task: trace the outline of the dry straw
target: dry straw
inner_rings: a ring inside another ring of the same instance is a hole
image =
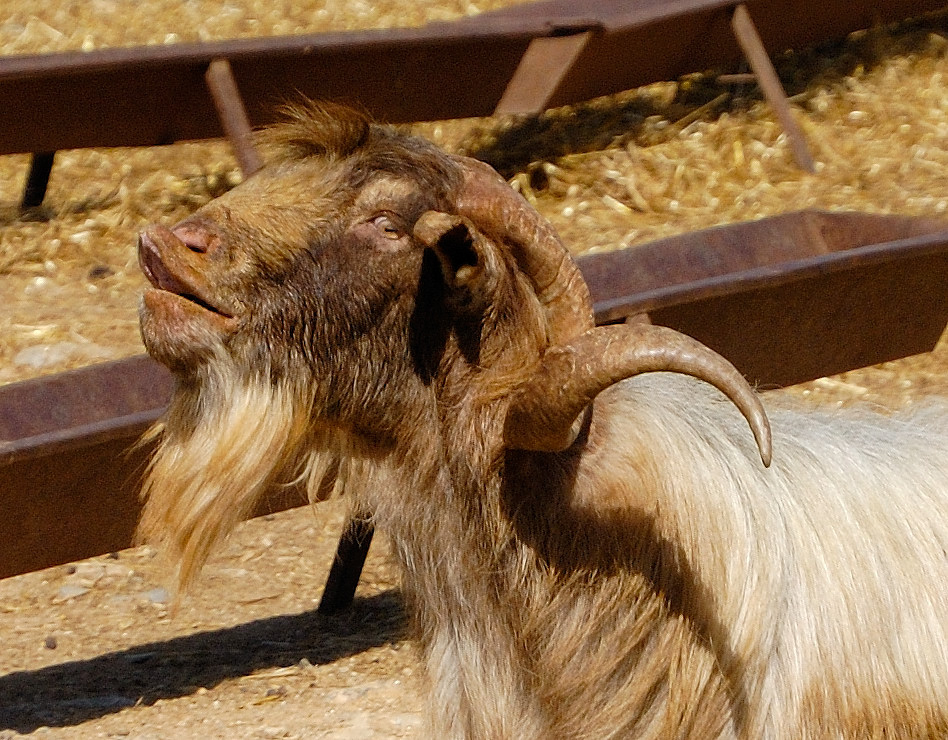
[[[777,62],[818,165],[816,175],[803,174],[794,165],[783,133],[754,85],[720,84],[714,74],[700,75],[530,117],[426,123],[414,128],[448,149],[481,156],[499,169],[553,222],[576,253],[618,248],[677,233],[809,207],[948,217],[948,41],[938,19],[891,32],[871,31],[824,49],[786,56]],[[240,180],[233,158],[222,141],[135,150],[90,150],[59,153],[44,212],[23,219],[16,209],[28,161],[23,155],[0,158],[0,383],[141,351],[134,314],[142,284],[133,253],[137,230],[150,221],[173,222]],[[498,0],[476,2],[222,2],[183,3],[163,0],[134,5],[105,0],[79,4],[55,0],[39,5],[23,3],[0,25],[0,54],[401,25],[448,19],[510,3]],[[894,406],[933,390],[947,395],[945,348],[934,356],[847,375],[841,382],[807,386],[807,393],[842,401],[863,395],[852,388],[878,388],[880,400]]]

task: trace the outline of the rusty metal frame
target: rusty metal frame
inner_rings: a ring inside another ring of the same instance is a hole
[[[234,151],[243,175],[250,176],[264,165],[262,157],[254,146],[252,130],[245,106],[239,92],[229,61],[223,58],[218,58],[209,63],[205,78],[217,111],[224,132]]]
[[[594,1],[545,0],[447,23],[434,23],[421,28],[349,32],[27,56],[0,57],[0,153],[34,152],[35,175],[23,206],[32,206],[43,191],[43,167],[57,150],[93,146],[146,146],[220,136],[231,114],[216,108],[228,95],[209,100],[201,83],[211,65],[230,66],[222,81],[241,91],[247,120],[252,127],[272,121],[278,104],[299,95],[355,103],[380,119],[394,122],[476,116],[572,103],[705,69],[732,65],[748,52],[765,92],[786,123],[786,101],[765,54],[837,38],[858,29],[945,9],[945,0],[838,0],[816,4],[798,0],[678,0]],[[799,162],[807,168],[798,133],[790,133]],[[542,77],[543,64],[549,64],[550,75]],[[215,84],[218,74],[211,71],[208,83]]]
[[[32,154],[30,165],[20,205],[21,211],[27,211],[40,206],[44,200],[55,158],[55,152],[37,152]]]
[[[605,323],[647,312],[653,322],[687,331],[730,358],[750,379],[764,387],[783,385],[933,349],[948,320],[948,223],[926,219],[806,211],[696,232],[620,251],[578,258],[593,297],[598,322]],[[0,387],[0,498],[5,516],[0,521],[0,578],[125,547],[131,540],[139,509],[137,488],[149,447],[132,448],[139,436],[161,413],[172,391],[171,374],[148,358],[141,356]],[[371,524],[361,519],[351,523],[324,596],[323,610],[336,610],[350,601],[371,536]],[[257,513],[280,510],[304,502],[301,492],[279,490],[261,504]]]
[[[578,58],[592,37],[592,31],[584,31],[575,34],[537,38],[533,39],[527,48],[494,111],[495,115],[526,113],[535,114],[543,110],[561,82]]]
[[[799,167],[809,173],[815,173],[815,163],[807,145],[803,132],[793,115],[786,93],[755,26],[746,5],[740,4],[733,10],[732,27],[750,67],[753,71],[760,87],[788,137],[793,155]]]

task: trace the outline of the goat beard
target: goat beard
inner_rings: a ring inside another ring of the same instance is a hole
[[[314,407],[315,389],[306,383],[272,382],[266,372],[249,375],[227,357],[220,357],[202,368],[200,381],[181,382],[163,419],[145,434],[140,444],[158,441],[146,473],[142,494],[144,505],[136,535],[137,542],[157,548],[174,572],[173,585],[179,594],[188,590],[210,555],[241,522],[251,516],[259,500],[276,485],[303,486],[312,504],[345,491],[354,512],[360,516],[385,506],[370,497],[377,490],[415,490],[418,465],[408,467],[416,472],[410,483],[401,479],[397,456],[376,441],[367,441],[336,424],[317,419]]]
[[[203,367],[200,383],[182,382],[164,419],[147,432],[142,442],[159,441],[146,473],[143,489],[144,506],[136,538],[160,550],[175,571],[175,586],[180,593],[189,587],[211,553],[239,523],[249,516],[260,498],[298,463],[299,451],[308,433],[311,401],[289,383],[272,382],[265,372],[248,376],[225,357]]]

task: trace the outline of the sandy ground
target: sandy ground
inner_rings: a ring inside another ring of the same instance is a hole
[[[54,738],[207,738],[414,738],[420,725],[422,684],[416,653],[405,637],[406,627],[398,586],[383,537],[374,542],[354,606],[343,615],[324,617],[314,612],[343,518],[342,501],[287,512],[247,522],[209,566],[192,594],[170,604],[153,551],[138,548],[0,581],[0,739],[25,735]]]
[[[332,502],[247,522],[210,564],[192,593],[172,606],[163,588],[164,574],[154,553],[141,548],[0,581],[0,740],[26,735],[51,738],[387,738],[419,736],[423,680],[404,617],[398,583],[382,537],[374,544],[354,609],[337,617],[322,617],[314,613],[343,519],[342,503]],[[796,172],[766,105],[738,98],[706,108],[721,91],[701,89],[708,81],[672,83],[581,110],[495,124],[428,124],[421,132],[454,149],[479,152],[499,166],[559,229],[576,252],[613,248],[676,232],[808,206],[937,215],[948,210],[948,64],[942,32],[912,31],[869,60],[858,47],[843,49],[826,64],[827,74],[792,92],[821,169],[814,177]],[[60,153],[45,210],[22,217],[16,207],[27,158],[0,156],[0,383],[141,351],[135,312],[141,285],[133,250],[136,231],[151,220],[172,223],[240,179],[225,144],[210,142],[147,150],[102,150]],[[820,380],[791,390],[823,404],[868,403],[887,409],[948,393],[948,340],[933,354]],[[83,34],[68,35],[51,2],[47,13],[0,22],[0,46],[15,52],[76,47],[86,43]],[[115,11],[115,0],[96,0],[75,13],[91,13]],[[89,32],[93,48],[109,44],[108,36]],[[470,4],[455,4],[448,14],[474,12]],[[161,33],[142,42],[164,43]],[[254,33],[238,23],[236,33]]]

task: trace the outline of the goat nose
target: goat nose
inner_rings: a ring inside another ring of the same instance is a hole
[[[162,225],[158,224],[154,224],[149,226],[140,232],[138,245],[140,250],[145,250],[157,253],[160,249],[169,247],[180,241],[174,232]]]
[[[220,247],[220,238],[213,228],[205,224],[184,222],[173,228],[172,232],[177,239],[193,252],[200,254],[211,254]]]

